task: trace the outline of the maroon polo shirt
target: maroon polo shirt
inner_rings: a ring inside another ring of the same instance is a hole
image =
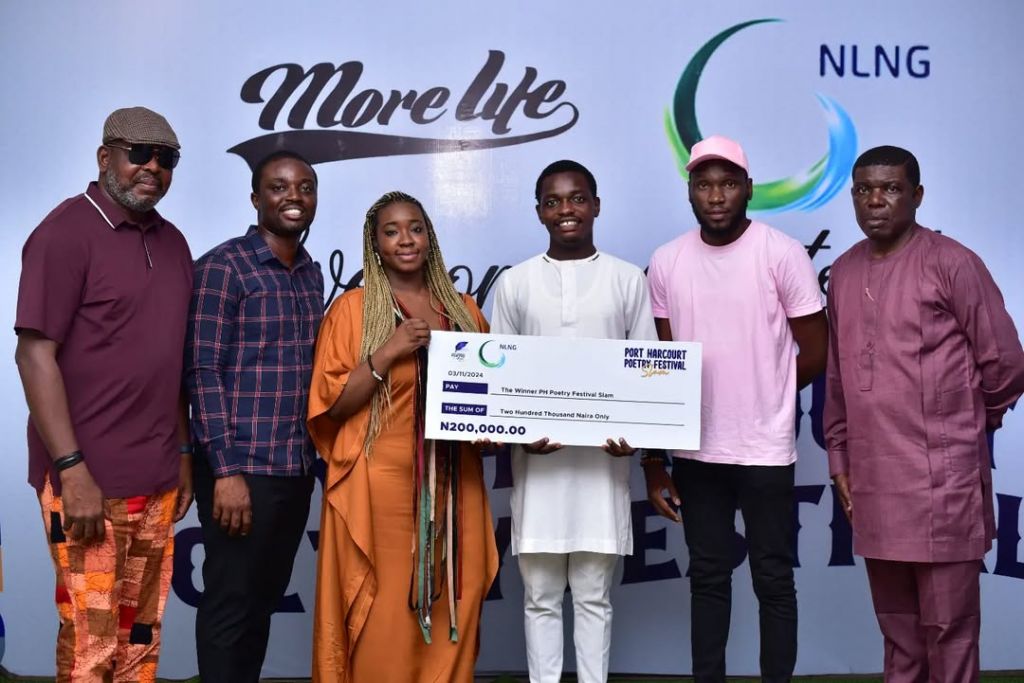
[[[56,359],[63,377],[76,438],[93,477],[106,498],[122,498],[168,491],[178,484],[180,458],[176,430],[186,322],[191,290],[193,268],[189,248],[183,235],[153,209],[140,225],[130,222],[124,210],[105,195],[93,181],[84,194],[65,200],[31,233],[23,250],[15,330],[31,329],[60,344]],[[40,491],[49,470],[56,493],[60,490],[52,459],[30,419],[28,428],[29,482]]]

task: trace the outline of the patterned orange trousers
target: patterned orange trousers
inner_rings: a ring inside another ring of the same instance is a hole
[[[55,598],[60,620],[56,651],[57,683],[140,682],[155,681],[160,643],[160,628],[173,568],[173,519],[176,503],[176,491],[150,496],[105,500],[105,534],[103,540],[86,545],[74,540],[63,531],[63,508],[61,498],[54,496],[48,481],[39,497],[43,519],[56,572]]]

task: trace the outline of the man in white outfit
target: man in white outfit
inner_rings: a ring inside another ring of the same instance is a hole
[[[632,552],[629,483],[630,458],[634,451],[624,439],[608,438],[604,447],[564,447],[545,438],[513,449],[512,551],[518,558],[525,591],[525,629],[530,683],[557,683],[561,677],[563,645],[562,606],[566,584],[571,588],[574,610],[574,638],[579,683],[602,683],[607,680],[612,611],[610,592],[618,557]],[[501,334],[655,340],[657,336],[645,278],[641,269],[594,248],[593,223],[601,210],[594,177],[585,167],[573,161],[557,161],[543,170],[536,184],[537,215],[551,237],[547,251],[507,270],[498,283],[490,331]]]

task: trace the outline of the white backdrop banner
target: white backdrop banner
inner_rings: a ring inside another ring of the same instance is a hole
[[[860,238],[848,193],[850,168],[858,150],[893,143],[916,152],[927,190],[919,219],[974,248],[999,282],[1017,326],[1024,325],[1020,262],[1024,233],[1015,225],[1024,139],[1020,134],[1023,4],[1016,0],[813,3],[786,0],[697,3],[662,0],[564,5],[541,0],[499,3],[460,0],[272,3],[265,0],[79,3],[6,2],[0,5],[2,248],[9,262],[0,274],[0,311],[9,333],[0,340],[0,356],[11,359],[20,250],[28,234],[54,206],[96,177],[95,153],[105,115],[118,106],[145,105],[166,115],[182,142],[182,159],[160,210],[183,230],[196,257],[253,223],[249,165],[272,149],[293,148],[317,164],[321,203],[306,245],[324,269],[327,299],[360,283],[360,237],[363,212],[383,192],[399,188],[420,198],[432,216],[456,284],[489,310],[494,283],[504,268],[544,250],[548,239],[534,212],[533,187],[540,169],[558,158],[578,159],[595,173],[603,209],[594,229],[599,248],[645,267],[654,248],[695,225],[680,171],[691,145],[704,134],[721,133],[742,141],[750,158],[757,216],[804,242],[825,287],[831,261]],[[821,382],[800,394],[797,489],[800,674],[880,671],[882,651],[861,560],[851,553],[851,534],[829,486],[821,427]],[[25,407],[14,362],[0,364],[6,455],[0,462],[0,522],[5,590],[0,595],[0,643],[5,668],[23,674],[52,673],[56,620],[52,574],[37,503],[26,479]],[[623,560],[614,591],[615,619],[610,668],[615,672],[684,673],[690,671],[687,564],[681,529],[651,514],[637,466],[633,482],[635,554]],[[1024,669],[1020,630],[1024,588],[1021,499],[1024,495],[1024,415],[1011,414],[995,439],[998,542],[984,561],[982,663],[986,669]],[[485,463],[504,566],[485,606],[479,671],[525,670],[520,577],[509,553],[509,457],[495,455]],[[319,515],[313,512],[281,612],[275,616],[265,676],[308,676]],[[181,678],[195,673],[194,608],[201,594],[203,549],[194,511],[178,526],[174,584],[166,615],[161,675]],[[758,667],[757,609],[745,563],[735,574],[729,672],[754,674]],[[740,524],[736,558],[746,559]]]

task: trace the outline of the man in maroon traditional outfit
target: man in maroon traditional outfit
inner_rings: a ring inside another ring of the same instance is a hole
[[[853,527],[855,553],[864,556],[876,615],[885,641],[885,676],[887,683],[979,680],[980,562],[994,537],[991,467],[985,432],[1001,427],[1003,415],[1024,391],[1024,352],[997,285],[978,256],[957,242],[915,223],[924,192],[916,158],[904,149],[885,146],[866,151],[854,164],[852,194],[857,222],[867,237],[837,259],[831,268],[828,305],[832,341],[828,361],[825,424],[830,470],[838,494]]]

